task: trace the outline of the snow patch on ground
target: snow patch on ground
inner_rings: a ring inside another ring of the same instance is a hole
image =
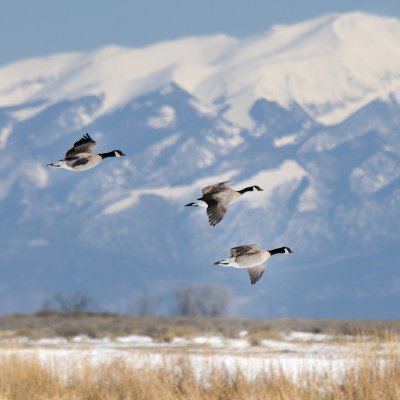
[[[219,336],[198,336],[186,338],[180,337],[173,338],[170,342],[158,342],[150,337],[141,335],[130,335],[112,339],[108,338],[96,339],[81,335],[68,340],[64,338],[46,338],[35,340],[22,337],[12,338],[9,331],[6,335],[1,337],[2,357],[15,354],[27,357],[36,357],[46,366],[67,377],[69,372],[84,362],[88,362],[94,366],[118,360],[126,362],[134,368],[168,366],[174,367],[184,356],[190,363],[199,377],[206,377],[210,367],[225,368],[230,374],[240,370],[247,378],[252,379],[261,373],[266,373],[273,370],[280,370],[295,381],[306,371],[322,374],[329,373],[340,379],[345,371],[355,362],[358,357],[366,352],[377,351],[391,351],[390,346],[381,344],[377,347],[376,343],[355,341],[350,338],[341,343],[335,341],[328,335],[303,332],[292,332],[282,335],[282,340],[263,339],[259,346],[251,346],[249,341],[244,338],[248,333],[241,333],[242,338],[236,339]],[[9,345],[14,343],[19,346]]]
[[[153,343],[153,339],[152,338],[148,336],[138,335],[131,335],[129,336],[117,337],[116,340],[119,343],[125,344],[140,345],[152,344]]]

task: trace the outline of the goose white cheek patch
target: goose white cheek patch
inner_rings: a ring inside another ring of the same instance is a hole
[[[195,202],[198,207],[207,208],[208,206],[208,205],[205,201],[201,200],[198,200]]]

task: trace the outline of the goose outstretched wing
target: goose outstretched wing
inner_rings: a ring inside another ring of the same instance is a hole
[[[77,154],[84,153],[92,153],[93,150],[96,145],[96,142],[92,139],[88,133],[86,133],[81,139],[74,143],[74,146],[66,152],[65,158],[71,157]]]
[[[226,181],[224,182],[223,182],[208,186],[202,189],[202,195],[209,195],[215,193],[217,193],[227,188],[229,188],[228,183],[232,181]]]
[[[254,252],[259,250],[257,244],[249,244],[247,245],[243,245],[235,247],[230,249],[230,255],[233,257],[243,254],[250,253]]]
[[[208,202],[207,213],[209,220],[210,225],[214,226],[220,222],[222,220],[228,209],[226,205],[221,202],[215,201],[210,201],[212,202]]]
[[[266,264],[265,262],[263,263],[247,269],[250,279],[251,286],[252,285],[254,285],[262,276],[265,270]]]

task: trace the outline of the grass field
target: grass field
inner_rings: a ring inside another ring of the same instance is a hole
[[[199,399],[288,400],[377,400],[400,399],[400,337],[398,321],[333,321],[285,319],[272,321],[258,320],[211,318],[141,318],[112,315],[47,313],[38,315],[20,315],[0,317],[0,400],[54,400],[175,399],[195,400]]]
[[[303,371],[295,382],[278,366],[258,374],[254,379],[248,379],[239,369],[233,373],[228,370],[211,366],[206,373],[200,375],[187,359],[180,357],[174,365],[162,364],[156,368],[143,366],[139,369],[133,368],[130,362],[119,360],[94,365],[83,362],[70,371],[66,376],[60,376],[56,370],[62,367],[55,362],[43,367],[39,356],[28,358],[13,355],[0,358],[0,399],[5,400],[49,399],[122,400],[134,399],[153,400],[183,399],[187,400],[208,399],[213,400],[240,399],[249,400],[253,399],[328,400],[378,400],[400,399],[400,365],[396,354],[384,358],[372,356],[366,356],[358,359],[345,371],[340,379],[334,378],[328,373],[321,374],[317,372]]]

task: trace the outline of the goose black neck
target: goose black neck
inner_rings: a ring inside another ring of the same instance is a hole
[[[238,189],[238,193],[242,194],[241,195],[249,191],[253,191],[253,186],[249,186],[251,187],[247,187],[243,189],[239,190]]]
[[[272,250],[268,250],[271,255],[274,255],[280,253],[285,253],[285,251],[284,247],[280,247],[282,248],[277,248]]]
[[[109,151],[111,152],[97,154],[103,158],[101,159],[103,159],[111,157],[115,157],[115,152],[113,151]]]

